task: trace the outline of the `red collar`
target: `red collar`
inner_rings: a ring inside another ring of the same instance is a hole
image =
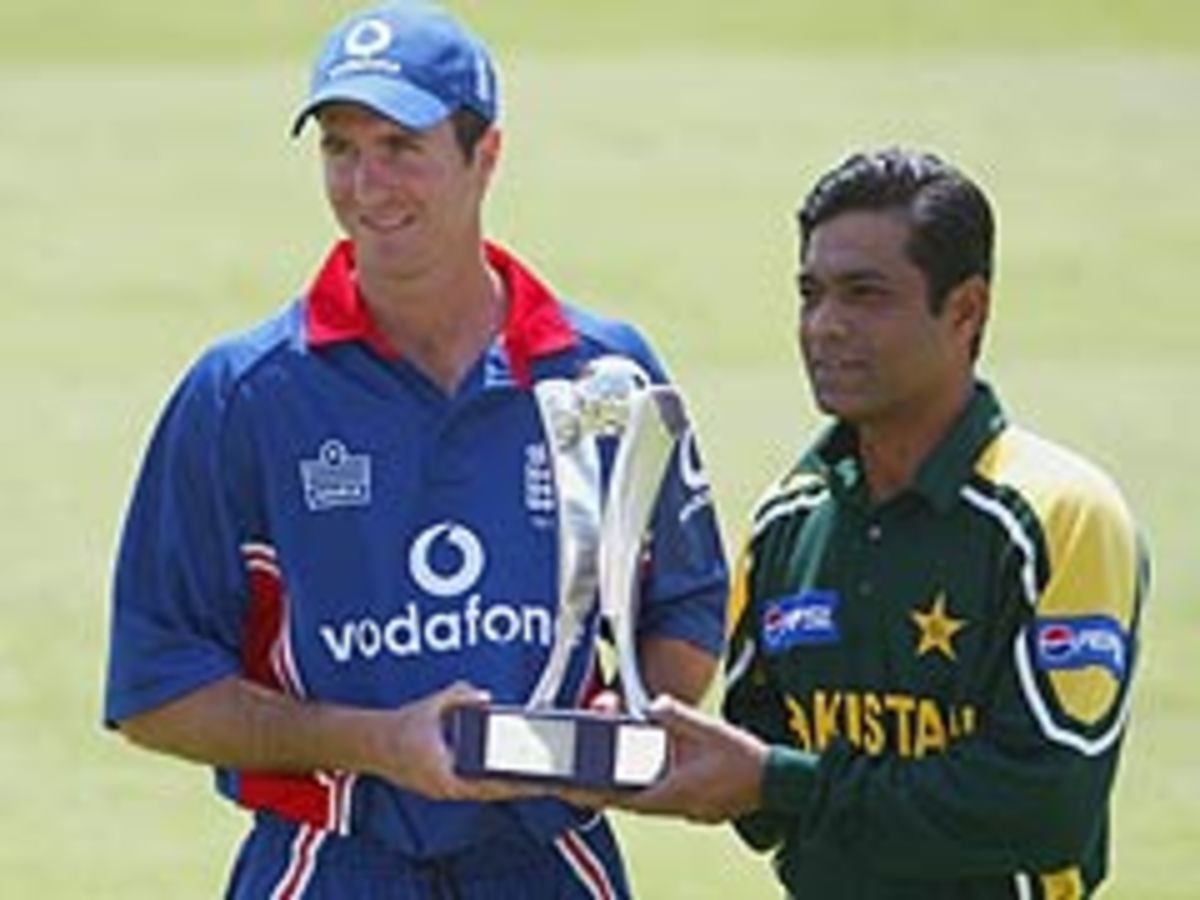
[[[514,379],[519,385],[526,386],[531,382],[530,366],[533,359],[567,349],[577,343],[578,338],[568,322],[558,301],[545,284],[513,255],[495,243],[485,242],[485,252],[488,263],[504,282],[508,304],[502,338]],[[333,246],[308,292],[305,312],[307,341],[312,348],[341,342],[360,340],[386,359],[398,359],[400,354],[390,344],[374,322],[357,286],[353,244],[344,239]]]

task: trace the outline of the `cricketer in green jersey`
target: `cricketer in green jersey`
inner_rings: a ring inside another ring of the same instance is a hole
[[[731,820],[754,849],[773,849],[778,875],[792,897],[954,899],[1087,897],[1106,875],[1111,792],[1139,654],[1138,627],[1148,568],[1136,526],[1113,481],[1085,459],[1009,423],[994,393],[974,372],[990,304],[994,217],[984,193],[962,173],[929,154],[889,150],[852,156],[819,180],[800,210],[800,342],[814,398],[833,424],[758,504],[734,592],[724,714],[730,725],[660,698],[654,709],[674,737],[675,761],[664,783],[618,802],[633,809],[710,821]]]

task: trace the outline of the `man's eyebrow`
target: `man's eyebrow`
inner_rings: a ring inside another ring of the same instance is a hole
[[[429,133],[426,131],[419,131],[396,123],[387,134],[388,137],[415,142],[425,137]]]
[[[867,267],[834,271],[820,274],[813,270],[808,268],[801,269],[797,277],[801,283],[810,283],[815,281],[834,282],[873,282],[888,281],[888,276],[883,270]]]

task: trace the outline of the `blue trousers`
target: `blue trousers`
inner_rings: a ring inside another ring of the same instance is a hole
[[[369,838],[342,836],[261,814],[240,848],[225,900],[629,900],[630,894],[619,852],[608,823],[599,817],[587,826],[561,834],[550,844],[538,843],[516,829],[501,842],[494,841],[451,856],[426,860],[410,859]]]

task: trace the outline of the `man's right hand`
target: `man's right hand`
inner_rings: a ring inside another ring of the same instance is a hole
[[[696,822],[713,823],[734,819],[760,807],[762,783],[769,747],[753,735],[666,695],[659,695],[649,707],[650,717],[667,729],[671,745],[671,757],[668,769],[662,780],[638,792],[597,792],[567,788],[554,791],[563,799],[578,805],[594,807],[614,806],[645,814],[682,817]]]
[[[432,799],[489,801],[531,796],[545,790],[504,783],[461,779],[454,773],[452,753],[445,736],[444,720],[453,708],[489,702],[489,693],[462,681],[395,709],[371,709],[304,701],[231,676],[119,723],[121,732],[132,741],[149,749],[216,766],[247,771],[284,772],[343,771],[373,775]]]

